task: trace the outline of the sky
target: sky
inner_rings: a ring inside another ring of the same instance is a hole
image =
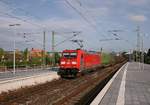
[[[79,47],[76,43],[71,42],[70,40],[77,39],[83,40],[84,49],[90,50],[94,50],[98,51],[102,48],[106,51],[127,51],[132,50],[136,48],[137,38],[137,26],[141,27],[140,28],[140,35],[143,36],[144,44],[144,49],[148,49],[150,44],[150,34],[149,30],[150,24],[149,18],[150,19],[150,0],[0,0],[0,48],[4,48],[6,50],[13,50],[13,42],[15,38],[16,49],[23,50],[26,48],[43,48],[43,31],[47,32],[46,33],[46,50],[51,52],[52,40],[52,31],[56,32],[55,33],[55,45],[73,36],[75,32],[81,32],[77,36],[72,39],[66,41],[62,43],[55,47],[55,51],[61,51],[64,49],[75,49]],[[116,33],[120,40],[108,40],[110,39],[114,39],[117,37],[113,35]],[[21,24],[18,26],[9,26],[13,24]],[[113,30],[120,30],[117,32],[113,32]]]

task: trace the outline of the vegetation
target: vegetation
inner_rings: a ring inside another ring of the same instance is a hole
[[[16,51],[16,67],[26,67],[26,66],[30,67],[37,66],[41,66],[43,63],[43,56],[41,57],[34,57],[36,56],[32,57],[30,54],[30,52],[27,48],[23,51]],[[4,49],[0,48],[0,68],[6,67],[8,68],[12,68],[13,66],[13,52],[11,51],[4,51]],[[55,54],[49,53],[51,54],[46,53],[45,56],[45,64],[50,66],[53,65],[57,65],[59,62],[60,56],[58,52],[53,53]]]
[[[132,59],[134,61],[138,61],[142,62],[142,55],[141,57],[142,53],[143,52],[132,51],[134,52],[130,55],[128,55],[128,59],[130,56],[130,61]],[[144,63],[150,64],[150,49],[146,52],[144,52]]]
[[[110,54],[108,53],[102,53],[102,60],[101,58],[102,64],[106,64],[110,63],[112,58]]]
[[[144,53],[144,62],[148,64],[150,64],[150,48],[147,53]]]
[[[30,54],[30,52],[27,48],[23,51],[16,51],[16,67],[26,67],[26,66],[30,67],[37,66],[41,66],[43,63],[43,56],[41,57],[32,57]],[[4,49],[0,48],[0,68],[6,67],[8,68],[12,68],[13,66],[13,52],[11,51],[5,51]],[[54,53],[50,52],[45,54],[45,64],[51,66],[55,66],[59,64],[60,56],[61,55],[57,52]],[[114,57],[113,53],[109,54],[110,53],[102,53],[102,64],[107,64],[111,62],[113,62],[114,58]],[[146,51],[144,54],[144,62],[148,64],[150,64],[150,48],[147,53]],[[131,57],[135,62],[136,56],[141,54],[141,52],[138,52],[134,51]],[[126,52],[124,52],[121,54],[125,57],[127,57]]]

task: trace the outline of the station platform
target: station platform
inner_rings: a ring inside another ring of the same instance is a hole
[[[42,74],[49,73],[52,71],[56,71],[57,72],[59,68],[57,67],[55,67],[51,68],[53,67],[49,68],[51,67],[43,69],[41,68],[37,69],[33,69],[21,70],[16,70],[15,74],[13,73],[13,69],[12,71],[0,72],[0,82],[3,81],[15,79],[19,78],[23,78],[27,77],[34,76]]]
[[[44,83],[51,81],[55,79],[59,79],[59,76],[57,74],[57,69],[59,68],[51,68],[49,69],[30,70],[23,71],[19,70],[21,71],[16,71],[14,75],[13,72],[6,72],[0,73],[0,93],[5,92],[7,92],[11,90],[13,91],[13,90],[28,86],[36,85]]]
[[[136,62],[128,62],[120,68],[112,78],[106,85],[102,90],[96,97],[91,104],[92,105],[150,105],[150,65],[138,63]]]

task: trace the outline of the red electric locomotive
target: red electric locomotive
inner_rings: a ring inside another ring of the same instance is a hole
[[[89,52],[79,49],[75,50],[65,50],[62,52],[62,56],[60,60],[60,68],[58,72],[58,74],[62,77],[71,76],[75,77],[78,73],[86,70],[97,66],[101,64],[101,58],[100,54],[99,54],[95,52]]]

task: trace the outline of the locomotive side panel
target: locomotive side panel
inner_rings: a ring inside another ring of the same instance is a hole
[[[101,59],[100,61],[101,57],[97,54],[90,54],[86,53],[85,55],[84,53],[84,68],[86,69],[91,68],[97,66],[101,64]]]

